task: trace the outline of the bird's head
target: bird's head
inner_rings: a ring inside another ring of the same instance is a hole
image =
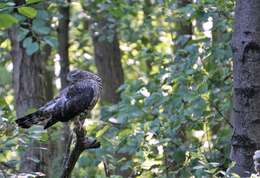
[[[102,82],[101,78],[97,75],[87,71],[84,71],[76,69],[77,70],[74,70],[70,71],[67,75],[67,79],[70,83],[74,83],[82,80],[89,80],[91,79],[101,83]]]

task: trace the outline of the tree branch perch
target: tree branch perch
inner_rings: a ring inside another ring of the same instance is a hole
[[[80,155],[84,150],[89,149],[99,148],[100,147],[100,143],[96,140],[92,138],[86,136],[85,133],[83,126],[85,120],[80,120],[82,121],[75,121],[74,124],[75,126],[74,131],[76,134],[76,143],[73,149],[70,154],[68,159],[65,164],[61,177],[62,178],[69,178],[73,169],[74,169],[76,163],[80,156]]]

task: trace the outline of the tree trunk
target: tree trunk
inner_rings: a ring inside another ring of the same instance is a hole
[[[120,98],[119,92],[117,94],[117,89],[122,85],[124,81],[124,77],[123,70],[121,62],[121,55],[119,46],[119,42],[117,36],[115,24],[110,24],[104,16],[103,18],[98,20],[91,24],[99,33],[92,31],[92,37],[94,48],[94,56],[97,69],[98,73],[103,81],[103,92],[101,98],[101,104],[110,103],[115,103],[119,102]],[[123,177],[128,177],[132,174],[132,169],[120,170],[121,166],[117,166],[113,174],[117,175],[121,175]],[[131,159],[131,155],[125,154],[115,153],[115,157],[119,160],[125,158],[126,160],[121,162],[122,165],[127,161]]]
[[[178,18],[177,20],[178,24],[177,29],[177,36],[186,35],[191,35],[192,33],[192,24],[190,19],[187,20],[183,18]],[[177,0],[177,6],[178,8],[182,8],[192,3],[192,1],[190,0]]]
[[[215,14],[217,15],[213,16],[213,22],[212,37],[212,44],[213,48],[217,45],[221,43],[221,41],[222,43],[224,39],[223,38],[223,33],[218,25],[224,17],[219,14]]]
[[[46,45],[41,53],[42,53],[42,58],[44,61],[44,65],[47,66],[45,74],[46,85],[45,87],[46,93],[46,97],[47,101],[51,100],[52,99],[54,94],[53,81],[54,72],[53,69],[49,69],[48,63],[50,59],[51,51],[51,47],[47,45]],[[52,146],[56,144],[56,140],[52,140],[51,134],[53,131],[52,129],[48,129],[47,131],[48,137],[48,146],[47,144],[48,150],[49,151],[45,152],[44,156],[48,158],[47,160],[48,162],[47,167],[48,165],[48,171],[46,172],[48,176],[48,177],[52,177],[53,173],[53,167],[52,166],[55,159],[54,160],[55,151]]]
[[[62,17],[59,19],[58,34],[58,40],[59,44],[58,51],[60,58],[60,64],[61,68],[60,72],[61,86],[62,89],[68,86],[68,82],[66,78],[67,75],[69,71],[69,32],[70,12],[70,0],[68,0],[65,5],[60,6],[59,8],[59,12]],[[68,159],[70,151],[70,141],[71,133],[69,123],[63,123],[62,134],[61,146],[60,153],[61,160],[63,163]],[[60,167],[62,171],[62,167],[60,166]]]
[[[242,177],[249,176],[253,171],[253,161],[252,157],[255,150],[260,148],[260,74],[260,35],[259,31],[260,27],[260,1],[256,0],[250,0],[246,1],[242,0],[237,0],[236,3],[234,31],[232,41],[232,48],[234,57],[233,72],[233,101],[232,124],[234,127],[232,139],[231,138],[232,144],[231,159],[236,162],[235,167],[231,170],[237,173]]]
[[[191,38],[192,32],[192,24],[190,19],[186,19],[182,17],[180,18],[176,18],[176,35],[177,39],[181,36],[185,36],[185,35],[189,37],[187,38]],[[192,1],[190,0],[177,0],[177,7],[180,8],[184,7],[192,3]],[[179,43],[176,43],[175,48],[178,49],[182,49],[183,47],[183,45]]]
[[[15,97],[15,102],[16,114],[18,118],[22,116],[31,108],[38,108],[46,102],[47,94],[45,89],[46,85],[45,80],[45,73],[42,57],[39,51],[31,56],[26,55],[25,49],[23,48],[21,43],[18,40],[18,28],[19,27],[15,26],[9,30],[9,34],[11,41],[12,49],[11,53],[13,60],[13,86]],[[42,172],[47,173],[47,158],[39,148],[41,145],[34,140],[32,140],[28,148],[22,156],[21,171],[32,172],[38,171]],[[39,162],[32,161],[34,160],[39,160]]]
[[[60,130],[59,134],[61,138],[57,143],[57,140],[52,140],[52,134],[56,134],[57,130],[52,128],[48,129],[49,141],[48,149],[49,155],[49,177],[58,177],[60,176],[63,169],[63,164],[69,155],[70,141],[70,135],[71,131],[70,130],[69,123],[63,123],[63,128],[61,129]],[[69,18],[70,10],[69,1],[67,4],[65,1],[65,4],[59,6],[59,12],[61,16],[59,19],[59,23],[57,32],[59,45],[58,47],[58,51],[60,58],[60,64],[61,68],[60,73],[61,85],[61,89],[65,88],[68,84],[66,78],[66,76],[69,71],[69,61],[68,57],[69,39]]]
[[[116,32],[116,29],[109,26],[109,24],[105,18],[98,21],[97,26],[93,27],[100,30],[98,35],[94,31],[92,36],[94,48],[94,54],[96,66],[99,74],[103,81],[103,93],[101,98],[102,102],[115,103],[119,102],[120,96],[116,91],[119,87],[119,86],[123,84],[124,80],[123,69],[122,70],[121,57],[119,43]]]
[[[145,0],[144,3],[143,9],[144,17],[144,24],[149,24],[150,27],[152,27],[152,21],[151,14],[153,11],[152,6],[153,8],[153,5],[151,1],[152,0]],[[156,51],[156,50],[152,48],[158,44],[156,44],[159,40],[157,39],[158,37],[154,35],[150,36],[146,39],[149,39],[149,43],[147,43],[152,45],[150,46],[146,44],[145,47],[147,48],[151,48],[151,50],[148,50],[152,52],[152,51]],[[149,75],[152,70],[152,65],[153,59],[149,59],[148,61],[148,59],[144,62],[146,62],[146,73],[149,77]],[[155,33],[156,35],[158,34],[156,33]]]
[[[70,13],[70,2],[66,3],[68,4],[59,7],[59,12],[62,17],[59,19],[58,34],[58,38],[59,46],[58,51],[60,58],[61,72],[60,70],[61,87],[64,88],[68,85],[68,81],[66,79],[67,74],[69,71],[69,55],[68,51],[69,47],[69,31]]]

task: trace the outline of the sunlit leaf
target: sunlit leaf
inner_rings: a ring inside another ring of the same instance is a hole
[[[34,18],[37,14],[37,10],[31,7],[19,7],[18,10],[19,13],[25,16],[30,18]]]
[[[96,136],[97,138],[102,136],[103,135],[109,130],[110,126],[108,125],[107,125],[104,127],[96,133]]]
[[[4,14],[0,13],[0,28],[3,29],[11,27],[12,25],[17,23],[19,21],[13,16],[8,14]]]
[[[26,4],[31,4],[41,2],[43,0],[26,0]]]

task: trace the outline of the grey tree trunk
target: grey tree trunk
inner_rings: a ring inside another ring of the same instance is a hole
[[[58,39],[59,45],[58,52],[60,57],[61,73],[60,71],[61,84],[62,89],[68,85],[68,81],[66,79],[67,74],[69,71],[69,56],[68,52],[69,46],[69,31],[70,13],[70,4],[69,0],[66,4],[67,5],[61,6],[59,8],[59,12],[62,17],[59,19],[58,34]]]
[[[178,24],[177,31],[177,36],[181,35],[185,35],[189,34],[188,35],[192,34],[192,24],[190,20],[187,20],[183,18],[178,18],[177,20]],[[192,3],[192,0],[177,0],[177,4],[178,8],[181,8],[186,6]]]
[[[52,128],[48,128],[49,142],[48,148],[49,156],[49,177],[58,177],[60,176],[63,169],[63,164],[65,159],[69,156],[70,141],[70,135],[71,131],[70,130],[69,123],[63,123],[63,127],[58,134],[59,134],[61,139],[58,142],[57,139],[52,139],[52,134],[57,134],[57,130]],[[57,31],[58,37],[59,46],[58,47],[58,53],[60,57],[60,62],[61,68],[60,73],[61,85],[61,89],[65,88],[68,84],[66,78],[66,76],[69,71],[69,61],[68,57],[69,39],[69,21],[70,7],[69,2],[64,2],[64,4],[59,6],[59,12],[61,16],[59,19],[59,23]]]
[[[233,70],[233,100],[232,123],[234,128],[231,142],[232,144],[231,159],[236,162],[236,166],[231,170],[237,173],[242,177],[249,176],[253,171],[253,161],[252,157],[255,150],[260,148],[260,74],[260,35],[259,31],[260,27],[260,0],[250,0],[246,1],[242,0],[237,0],[236,3],[234,31],[232,41],[232,47],[234,59]]]
[[[144,17],[144,24],[148,24],[152,27],[151,21],[152,22],[151,14],[153,11],[152,6],[153,8],[153,5],[151,1],[152,0],[145,0],[144,3],[143,9]],[[156,37],[157,33],[156,35],[152,35],[147,38],[148,40],[149,38],[149,44],[151,43],[152,45],[150,46],[146,45],[147,48],[152,48],[151,51],[155,51],[155,49],[153,49],[153,47],[154,45],[155,47],[158,42],[159,41],[157,35]],[[145,61],[146,63],[146,73],[149,77],[149,75],[152,69],[152,65],[153,59],[150,59]]]
[[[177,39],[179,36],[183,36],[186,35],[190,38],[191,38],[192,32],[192,24],[190,19],[180,18],[176,18],[177,22],[176,23],[176,33]],[[180,8],[184,7],[192,3],[192,1],[190,0],[177,0],[177,7]],[[184,47],[179,43],[177,43],[175,47],[176,49],[180,49]]]
[[[42,56],[41,54],[42,58],[40,59],[44,60],[44,65],[47,66],[48,66],[45,71],[45,81],[46,85],[45,87],[46,93],[46,97],[47,101],[51,100],[52,99],[54,94],[53,81],[54,71],[48,65],[48,63],[50,59],[51,51],[51,47],[48,45],[46,45],[43,50],[42,52],[41,50]],[[48,137],[48,146],[47,144],[48,150],[49,151],[45,152],[44,156],[48,158],[47,160],[48,162],[47,166],[48,168],[48,172],[46,172],[48,176],[48,177],[52,177],[53,170],[52,166],[54,161],[53,156],[55,153],[53,148],[52,150],[52,145],[54,145],[56,144],[56,140],[52,140],[51,138],[52,129],[48,129],[47,131]]]
[[[103,103],[105,102],[112,103],[116,103],[119,101],[120,97],[116,91],[119,87],[119,86],[123,84],[124,80],[124,76],[121,61],[121,55],[119,46],[119,42],[117,37],[116,28],[112,28],[105,18],[98,21],[97,22],[93,29],[99,29],[99,34],[97,35],[94,31],[92,36],[94,48],[94,56],[97,69],[99,74],[103,80],[103,93],[101,98]]]
[[[41,54],[38,52],[30,56],[26,55],[25,49],[23,48],[21,43],[18,40],[18,27],[16,26],[9,30],[9,36],[11,41],[12,49],[11,53],[13,60],[13,86],[15,97],[15,103],[16,113],[17,117],[21,117],[31,108],[38,108],[46,102],[47,94],[45,79],[45,71]],[[21,159],[21,171],[33,172],[38,171],[42,172],[47,173],[47,169],[48,157],[44,156],[45,155],[41,149],[39,149],[40,144],[33,140],[32,140],[30,145],[23,155]],[[38,162],[33,161],[33,159],[40,161]]]
[[[124,82],[124,77],[123,70],[121,62],[121,55],[119,46],[119,42],[117,37],[116,28],[115,24],[109,23],[105,17],[97,21],[93,20],[92,24],[92,29],[95,29],[92,32],[92,37],[94,48],[94,56],[97,69],[98,73],[103,81],[103,92],[101,98],[101,104],[110,103],[115,103],[119,102],[120,98],[119,92],[117,94],[117,90]],[[120,170],[120,166],[117,166],[115,170],[112,174],[119,175],[123,177],[128,177],[132,174],[132,169]],[[126,160],[121,162],[122,165],[127,162],[127,160],[131,159],[131,155],[125,154],[115,153],[115,157],[119,160],[125,158]],[[95,33],[95,30],[98,30],[99,33]],[[110,172],[108,172],[107,175],[110,175]],[[107,170],[109,171],[109,168]]]
[[[213,22],[212,37],[212,44],[213,48],[214,46],[219,44],[219,43],[223,42],[223,31],[222,33],[221,29],[218,28],[218,23],[222,20],[220,19],[225,18],[219,14],[216,14],[213,18]]]
[[[59,12],[62,17],[59,19],[58,34],[58,38],[59,46],[58,51],[60,58],[60,62],[61,68],[60,72],[61,86],[62,89],[66,87],[68,84],[68,80],[67,82],[66,77],[69,71],[69,32],[70,12],[70,0],[64,3],[66,4],[64,5],[59,7]],[[70,141],[71,133],[69,125],[69,123],[63,123],[62,133],[61,147],[59,156],[61,156],[61,161],[63,161],[59,163],[64,163],[68,158],[70,151]],[[59,167],[63,169],[61,166]]]
[[[59,173],[59,177],[63,178],[67,178],[71,177],[72,172],[82,152],[87,149],[96,148],[100,147],[100,143],[95,140],[91,140],[90,138],[85,135],[86,134],[84,128],[80,125],[83,125],[85,119],[79,117],[77,118],[81,120],[79,124],[76,120],[74,123],[74,131],[76,135],[75,146],[70,150],[71,143],[72,137],[69,125],[68,123],[64,124],[61,145],[62,149],[61,150],[63,161],[62,167],[59,167],[63,169]],[[60,60],[61,70],[60,75],[62,88],[65,88],[68,84],[66,77],[69,71],[69,32],[70,10],[70,0],[65,1],[65,5],[59,8],[59,12],[62,17],[59,21],[58,31],[59,49]]]

